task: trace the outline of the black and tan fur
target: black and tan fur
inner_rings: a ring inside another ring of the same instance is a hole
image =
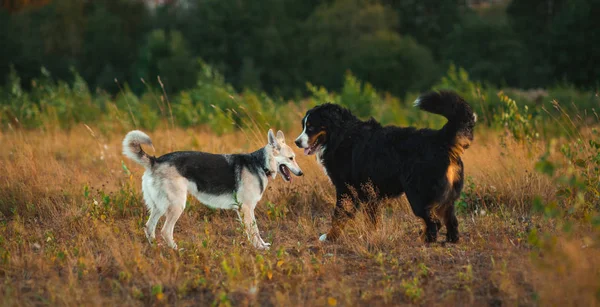
[[[374,119],[363,121],[358,119],[348,110],[338,105],[328,104],[319,105],[308,111],[302,120],[303,132],[295,141],[298,146],[305,149],[305,154],[316,154],[335,187],[337,200],[332,219],[332,227],[326,235],[321,236],[321,240],[333,240],[339,236],[346,221],[354,217],[360,203],[367,203],[366,213],[373,224],[377,223],[379,212],[379,202],[363,189],[365,185],[371,185],[379,198],[397,197],[405,193],[415,215],[423,219],[426,226],[425,239],[428,243],[436,241],[439,228],[444,224],[447,229],[446,241],[451,242],[459,241],[458,221],[455,215],[454,203],[458,198],[463,187],[464,176],[461,156],[473,140],[473,129],[477,118],[468,103],[455,93],[447,91],[425,93],[414,104],[425,111],[445,116],[449,120],[441,130],[419,129],[411,127],[382,126]],[[344,200],[349,198],[354,206],[344,206]]]

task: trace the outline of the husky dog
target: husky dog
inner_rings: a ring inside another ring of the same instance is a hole
[[[243,223],[249,240],[257,249],[268,249],[270,245],[262,240],[256,222],[254,211],[266,188],[269,176],[274,180],[278,173],[288,182],[292,180],[290,171],[297,176],[304,175],[296,162],[293,150],[286,144],[283,132],[279,131],[275,137],[272,130],[268,130],[268,145],[250,154],[216,154],[193,151],[172,152],[159,157],[150,156],[141,149],[142,144],[152,146],[150,137],[137,129],[128,133],[123,141],[123,154],[146,168],[142,181],[142,189],[145,202],[150,212],[150,216],[145,228],[146,237],[151,243],[155,238],[155,230],[158,220],[166,213],[166,221],[160,233],[171,248],[178,248],[173,238],[174,227],[185,207],[188,192],[195,196],[198,200],[209,207],[235,210]]]

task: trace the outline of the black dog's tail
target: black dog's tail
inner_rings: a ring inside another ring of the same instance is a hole
[[[464,149],[468,148],[473,138],[473,130],[477,117],[469,105],[464,99],[454,92],[450,91],[432,91],[422,95],[415,101],[415,105],[422,110],[432,113],[438,114],[446,117],[448,121],[441,131],[447,135],[450,139],[453,139],[453,144],[457,151],[456,154],[460,155]]]

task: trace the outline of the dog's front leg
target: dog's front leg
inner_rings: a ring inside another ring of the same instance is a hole
[[[269,249],[270,244],[264,242],[261,237],[259,231],[254,214],[254,206],[249,205],[245,204],[242,204],[239,215],[241,214],[240,218],[244,224],[245,228],[248,238],[255,248],[262,249]]]
[[[358,204],[353,200],[347,196],[338,194],[335,208],[333,213],[332,220],[332,224],[330,229],[327,234],[323,234],[318,238],[322,242],[329,241],[333,241],[337,240],[346,224],[348,220],[353,219],[356,213]]]

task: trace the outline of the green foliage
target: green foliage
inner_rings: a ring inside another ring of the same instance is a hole
[[[364,84],[351,74],[347,73],[343,88],[340,94],[340,103],[350,109],[357,117],[365,118],[373,113],[373,105],[377,105],[381,103],[381,99],[371,84],[367,83]]]
[[[398,22],[397,18],[388,7],[377,3],[371,3],[367,1],[343,0],[320,6],[308,19],[307,25],[310,36],[308,44],[308,52],[315,56],[310,62],[308,78],[313,82],[335,89],[342,87],[342,80],[338,78],[346,69],[350,69],[360,78],[377,84],[380,89],[385,90],[397,95],[401,95],[411,90],[421,90],[431,85],[437,76],[437,67],[429,51],[409,37],[402,37],[394,31]]]
[[[82,54],[79,58],[79,69],[87,81],[91,84],[92,88],[101,88],[115,94],[121,90],[113,80],[117,79],[122,83],[139,84],[139,76],[134,75],[134,64],[139,54],[138,49],[142,46],[150,16],[143,2],[133,1],[94,1],[86,5],[85,25],[83,29],[83,47]]]
[[[217,134],[227,133],[237,129],[253,128],[252,134],[255,138],[263,133],[256,133],[272,127],[285,130],[293,126],[296,120],[281,99],[275,99],[265,93],[249,90],[239,93],[214,68],[198,60],[199,69],[196,86],[171,96],[165,95],[165,91],[148,83],[146,93],[140,96],[136,95],[127,84],[114,83],[121,89],[114,98],[102,90],[92,94],[83,78],[72,69],[72,82],[56,81],[46,69],[42,68],[41,77],[32,81],[32,88],[29,92],[21,86],[21,78],[14,69],[9,76],[9,82],[0,89],[0,121],[3,127],[52,129],[60,127],[68,129],[80,123],[98,124],[101,131],[141,129],[152,130],[162,125],[186,127],[206,125]],[[513,139],[531,141],[541,135],[562,135],[573,133],[580,125],[576,124],[568,131],[560,127],[572,125],[571,119],[563,114],[581,113],[579,105],[585,107],[582,117],[587,118],[595,114],[587,112],[599,101],[595,94],[581,92],[571,87],[558,87],[536,94],[514,90],[501,91],[489,85],[485,86],[473,81],[465,70],[451,65],[447,73],[433,89],[454,89],[471,104],[479,116],[479,124],[505,129]],[[377,91],[370,83],[362,81],[351,73],[347,72],[340,93],[335,93],[308,83],[307,88],[310,95],[306,101],[308,107],[327,102],[342,104],[363,119],[373,116],[384,124],[412,125],[441,128],[446,120],[440,116],[426,113],[409,106],[419,93],[407,94],[404,100]],[[564,108],[549,97],[560,97],[570,102]],[[552,118],[561,124],[556,126],[543,118]]]
[[[598,109],[598,104],[600,100],[597,94],[592,91],[581,91],[572,85],[560,84],[554,87],[548,88],[548,101],[556,101],[561,103],[560,107],[569,113],[575,114],[576,113],[580,113],[589,112],[595,109]]]
[[[548,36],[549,44],[549,49],[553,52],[548,52],[549,62],[553,64],[553,75],[560,81],[568,81],[581,86],[591,86],[598,87],[600,78],[600,67],[597,65],[590,65],[590,63],[598,63],[600,60],[600,37],[585,35],[598,28],[597,16],[600,12],[600,0],[572,0],[570,1],[565,1],[564,5],[556,14],[550,27]]]
[[[597,0],[588,0],[568,1],[564,0],[552,1],[524,0],[522,1],[511,1],[507,11],[513,26],[514,31],[518,34],[520,40],[526,47],[530,61],[527,82],[520,86],[543,86],[551,83],[569,81],[579,86],[590,87],[597,87],[600,70],[597,65],[588,65],[597,61],[600,40],[596,37],[590,37],[585,34],[598,27],[597,15],[600,4]]]
[[[289,211],[290,210],[286,207],[288,206],[283,206],[277,205],[271,202],[267,202],[267,215],[269,219],[273,221],[282,220],[286,217],[286,215]]]
[[[341,0],[322,4],[307,19],[306,26],[310,39],[308,40],[307,51],[310,55],[317,56],[309,62],[309,66],[307,70],[307,76],[310,81],[332,89],[341,88],[343,80],[339,78],[348,67],[348,63],[353,61],[352,56],[355,52],[367,52],[360,49],[365,47],[359,40],[374,39],[374,35],[381,33],[386,36],[394,35],[392,31],[398,19],[379,4],[372,4],[365,1],[349,0]]]
[[[158,29],[149,33],[147,37],[145,46],[141,48],[141,53],[138,59],[135,69],[139,77],[143,78],[154,87],[162,86],[157,79],[157,75],[164,86],[164,90],[169,93],[176,93],[184,89],[190,88],[195,85],[200,65],[197,58],[193,57],[188,48],[187,43],[181,32],[175,30],[169,31]]]
[[[592,238],[596,244],[600,238],[600,228],[598,223],[600,216],[600,134],[595,126],[584,136],[579,133],[573,135],[562,141],[552,140],[546,151],[539,159],[535,166],[537,171],[551,177],[557,186],[556,200],[543,202],[539,196],[534,202],[532,209],[537,212],[541,213],[547,218],[553,220],[562,226],[562,231],[568,234],[573,230],[573,219],[582,220],[590,226]],[[541,234],[532,231],[529,238],[530,243],[542,251],[546,251],[555,245],[556,234],[550,232]]]
[[[412,36],[420,43],[427,47],[433,54],[435,59],[439,59],[443,50],[448,46],[444,44],[444,39],[450,29],[460,21],[466,10],[456,0],[446,0],[436,1],[434,6],[433,4],[425,1],[403,0],[385,0],[381,2],[388,4],[397,13],[399,21],[397,25],[398,32],[403,34]]]
[[[272,93],[279,92],[292,96],[306,80],[305,62],[311,60],[311,56],[306,53],[307,32],[304,26],[304,21],[320,1],[310,0],[306,1],[272,0],[258,2],[248,1],[208,1],[192,2],[184,9],[173,8],[174,12],[169,17],[190,43],[192,52],[220,70],[230,83],[240,90],[247,88],[255,91],[266,90]]]
[[[524,106],[521,110],[516,101],[510,98],[501,91],[497,95],[504,104],[503,112],[496,114],[495,121],[499,123],[504,129],[508,131],[513,138],[518,141],[524,141],[531,142],[539,137],[539,133],[535,129],[535,120],[529,112],[528,106]]]
[[[101,111],[101,107],[93,102],[86,83],[79,74],[73,71],[73,81],[72,86],[63,81],[54,82],[46,68],[42,68],[42,77],[32,81],[32,89],[28,92],[23,91],[20,85],[20,79],[14,70],[11,73],[10,77],[0,104],[2,112],[0,120],[5,123],[18,127],[33,128],[45,127],[70,128],[76,123],[94,120]]]
[[[434,86],[434,89],[450,89],[455,91],[468,101],[473,101],[477,98],[478,90],[483,87],[480,83],[472,81],[468,73],[464,68],[451,64],[445,76],[442,77],[440,82]]]
[[[528,72],[530,76],[527,84],[522,85],[523,87],[530,86],[539,86],[550,83],[552,66],[548,61],[547,53],[554,52],[550,49],[548,37],[549,26],[563,3],[568,2],[564,0],[549,1],[525,0],[523,1],[511,1],[507,11],[510,21],[515,32],[519,37],[520,41],[526,46],[526,50],[531,61]]]
[[[421,288],[420,283],[421,283],[419,277],[415,277],[411,280],[402,280],[400,286],[404,293],[404,294],[411,302],[416,303],[420,301],[422,299],[424,292],[423,288]]]
[[[357,48],[353,49],[348,56],[348,67],[359,77],[364,80],[368,80],[382,89],[396,95],[403,95],[411,91],[423,91],[432,85],[438,77],[438,67],[430,51],[409,36],[401,37],[392,32],[379,31],[372,35],[360,37]]]
[[[528,55],[524,47],[507,23],[491,23],[483,18],[473,14],[464,18],[461,23],[457,24],[452,31],[445,39],[445,45],[441,52],[444,59],[466,69],[474,79],[487,81],[499,85],[518,86],[526,83],[529,78],[527,68]]]
[[[475,183],[472,178],[473,177],[468,176],[465,181],[463,190],[461,191],[459,199],[456,201],[455,206],[457,213],[461,214],[462,213],[468,213],[476,210],[477,198],[479,197],[475,193],[476,189],[475,188]]]

